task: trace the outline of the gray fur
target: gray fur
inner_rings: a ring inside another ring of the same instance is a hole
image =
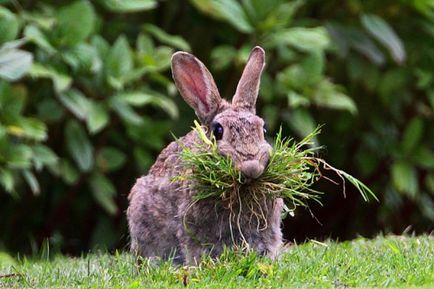
[[[174,257],[175,262],[193,264],[197,263],[203,254],[219,255],[224,247],[247,246],[261,254],[275,257],[282,242],[282,236],[280,226],[283,203],[282,199],[269,200],[265,199],[258,201],[258,205],[265,216],[265,223],[247,213],[236,214],[236,219],[223,204],[205,200],[193,203],[192,197],[195,193],[194,184],[187,181],[172,181],[173,176],[182,174],[185,169],[182,165],[179,155],[182,148],[177,142],[171,142],[160,154],[147,175],[138,179],[130,193],[127,214],[131,239],[131,248],[136,254],[152,258],[165,258]],[[255,47],[252,52],[242,77],[243,84],[238,86],[237,103],[231,104],[221,99],[211,75],[202,63],[193,56],[184,52],[177,52],[172,59],[172,69],[175,82],[184,99],[194,108],[202,123],[209,133],[213,123],[218,122],[224,129],[223,137],[218,142],[219,152],[232,158],[236,166],[246,177],[254,179],[262,174],[269,160],[271,147],[265,140],[263,130],[263,120],[254,114],[254,105],[257,95],[264,57],[262,48]],[[195,130],[178,140],[184,145],[191,148],[200,140]],[[187,63],[188,75],[183,70],[183,63]],[[247,208],[235,208],[240,212],[247,212]],[[241,87],[247,91],[240,93]],[[255,78],[250,80],[246,77]]]

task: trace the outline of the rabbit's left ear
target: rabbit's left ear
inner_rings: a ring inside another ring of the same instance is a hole
[[[243,72],[232,101],[232,105],[239,108],[246,109],[254,113],[255,113],[255,106],[259,91],[260,81],[263,69],[265,65],[265,52],[260,46],[256,46],[251,52],[248,60]]]
[[[201,122],[205,124],[210,122],[215,115],[222,101],[216,85],[212,76],[204,64],[192,55],[186,52],[176,52],[172,57],[171,65],[173,78],[180,93],[184,99],[195,111]]]

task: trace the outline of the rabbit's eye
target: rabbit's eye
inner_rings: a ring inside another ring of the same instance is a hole
[[[220,140],[222,138],[223,134],[223,127],[218,123],[214,123],[213,126],[213,134],[216,139],[216,140]]]
[[[267,132],[267,125],[265,122],[263,126],[263,130],[264,136]]]

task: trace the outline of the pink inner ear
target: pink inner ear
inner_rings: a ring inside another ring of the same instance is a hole
[[[178,67],[182,67],[180,72],[182,72],[178,74],[179,79],[179,83],[183,91],[184,97],[188,98],[197,109],[198,104],[197,101],[199,100],[205,108],[207,114],[210,109],[207,100],[208,88],[204,77],[204,73],[200,66],[196,61],[187,59],[181,59]]]

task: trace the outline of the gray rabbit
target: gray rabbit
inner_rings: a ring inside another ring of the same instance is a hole
[[[224,247],[248,247],[260,254],[275,257],[282,243],[281,222],[281,214],[283,207],[283,199],[262,200],[258,205],[264,217],[265,226],[248,214],[244,214],[241,205],[237,219],[233,217],[228,209],[214,200],[191,201],[196,189],[192,181],[174,181],[172,177],[182,175],[186,170],[180,158],[182,147],[194,148],[200,140],[197,132],[193,130],[179,140],[168,145],[160,154],[147,175],[138,179],[130,193],[127,213],[131,242],[131,250],[138,255],[154,258],[173,258],[176,263],[197,264],[203,254],[218,256],[222,252]],[[255,47],[251,52],[231,104],[221,98],[212,76],[204,64],[191,54],[184,52],[176,52],[172,58],[172,72],[175,83],[184,100],[194,109],[202,125],[209,135],[213,134],[217,142],[219,152],[223,155],[232,158],[234,164],[247,179],[256,179],[263,173],[269,161],[271,148],[264,137],[264,121],[255,114],[255,105],[259,90],[261,74],[265,64],[265,51],[260,47]]]

